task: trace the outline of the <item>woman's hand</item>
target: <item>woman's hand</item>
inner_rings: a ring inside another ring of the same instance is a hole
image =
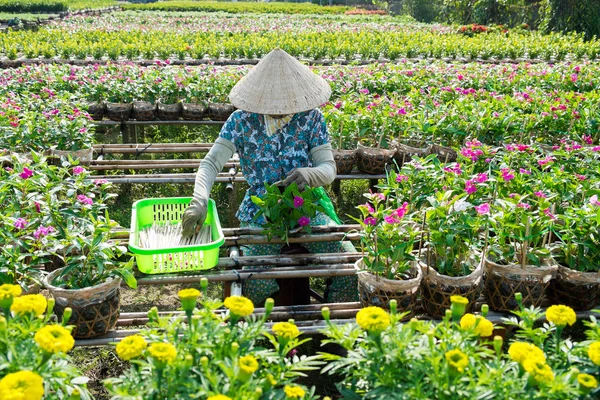
[[[188,206],[184,212],[182,219],[182,236],[186,237],[194,235],[203,225],[207,215],[207,203],[206,199],[199,198],[201,199],[193,199]]]

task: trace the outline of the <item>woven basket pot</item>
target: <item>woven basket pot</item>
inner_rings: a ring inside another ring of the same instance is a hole
[[[232,104],[224,103],[210,103],[208,106],[208,116],[210,120],[217,121],[226,121],[229,117],[236,109]]]
[[[551,281],[548,294],[552,304],[561,304],[566,305],[578,311],[590,310],[600,304],[600,274],[596,272],[583,272],[575,271],[563,266],[559,265],[555,279]]]
[[[88,112],[93,120],[99,121],[103,119],[103,118],[106,113],[106,105],[104,102],[100,101],[101,102],[89,102],[88,105]]]
[[[68,323],[75,326],[73,332],[74,338],[83,339],[96,337],[107,333],[116,326],[119,316],[121,278],[110,278],[104,283],[91,287],[80,289],[66,289],[55,286],[51,283],[60,273],[63,269],[59,269],[46,276],[44,284],[56,302],[55,311],[60,319],[66,307],[70,307],[73,311],[72,316]]]
[[[156,105],[150,102],[146,101],[133,101],[133,116],[136,120],[141,121],[150,121],[156,119]]]
[[[483,263],[476,260],[472,260],[476,266],[472,273],[466,276],[456,277],[440,274],[433,268],[429,267],[423,262],[418,262],[423,272],[423,278],[421,282],[421,304],[428,315],[440,319],[444,317],[447,309],[450,309],[451,304],[450,297],[455,295],[459,295],[467,298],[469,302],[467,306],[466,312],[473,312],[476,300],[480,297],[483,287]]]
[[[133,103],[116,103],[106,102],[106,114],[109,119],[116,121],[125,121],[130,119],[132,114],[133,107]]]
[[[518,309],[518,305],[515,299],[515,293],[520,292],[523,298],[523,305],[526,307],[532,306],[539,307],[544,299],[548,287],[557,270],[557,266],[549,264],[540,267],[527,265],[523,267],[517,264],[503,265],[498,264],[486,258],[484,262],[484,293],[487,303],[492,310],[502,312],[506,312]]]
[[[182,116],[184,120],[192,120],[194,121],[199,120],[203,120],[207,116],[208,108],[207,104],[203,103],[182,103]]]
[[[340,150],[334,149],[333,154],[334,160],[336,164],[337,174],[341,174],[343,175],[351,173],[355,163],[356,159],[356,150]]]
[[[157,105],[158,112],[157,112],[159,120],[168,120],[166,121],[178,120],[181,114],[182,108],[181,103],[179,102],[172,104],[166,104],[159,101]]]
[[[393,157],[395,153],[395,150],[390,150],[378,148],[372,148],[359,145],[356,155],[356,161],[359,171],[364,173],[374,175],[386,173],[386,167],[393,163]]]
[[[395,162],[398,166],[400,168],[406,163],[411,161],[414,156],[421,157],[426,157],[430,152],[430,147],[419,148],[413,147],[403,144],[399,144],[396,146],[396,150],[393,156]]]
[[[419,288],[422,278],[422,272],[416,263],[412,266],[411,271],[413,278],[405,280],[392,280],[380,277],[370,273],[364,270],[365,267],[362,258],[355,263],[355,268],[357,271],[359,296],[362,307],[371,306],[377,306],[389,310],[389,300],[396,299],[399,313],[408,311],[410,313],[404,318],[410,318],[414,313],[417,303]]]
[[[451,148],[435,144],[434,144],[429,147],[429,154],[436,154],[439,160],[446,163],[456,162],[458,154],[456,151]]]

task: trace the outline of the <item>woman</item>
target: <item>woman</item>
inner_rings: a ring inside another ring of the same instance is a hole
[[[276,48],[266,56],[243,78],[232,89],[229,96],[231,103],[239,109],[231,115],[223,127],[211,150],[201,163],[196,177],[193,199],[184,213],[182,223],[184,236],[191,235],[206,218],[208,200],[214,180],[225,164],[237,150],[240,160],[240,167],[250,187],[236,215],[240,221],[240,227],[261,227],[260,220],[253,221],[258,209],[251,200],[251,196],[261,196],[265,193],[264,182],[271,184],[282,181],[285,186],[295,182],[301,189],[305,186],[316,187],[330,184],[336,177],[336,169],[325,121],[317,107],[329,100],[332,91],[327,82],[284,51]],[[341,277],[333,279],[328,291],[327,301],[341,302],[358,300],[355,277]],[[244,294],[258,305],[280,289],[275,280],[246,280],[244,284]],[[309,243],[303,246],[311,253],[355,251],[350,243],[335,242],[331,243]],[[281,245],[251,245],[242,247],[245,256],[252,256],[280,254]],[[319,214],[310,225],[330,225],[336,223],[325,214]]]

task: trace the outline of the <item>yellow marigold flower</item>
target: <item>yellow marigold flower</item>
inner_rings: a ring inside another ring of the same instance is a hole
[[[548,384],[554,381],[554,374],[550,366],[544,361],[537,359],[526,359],[522,364],[525,371],[530,374],[537,383],[544,384]]]
[[[578,374],[577,379],[578,383],[583,387],[587,389],[594,389],[598,386],[598,382],[594,376],[587,374],[586,374],[580,373],[582,374]]]
[[[508,349],[508,353],[511,359],[521,364],[527,359],[534,360],[542,362],[546,362],[546,357],[543,350],[533,344],[525,342],[513,342]]]
[[[19,315],[23,315],[28,313],[32,313],[36,316],[43,314],[45,312],[47,305],[47,300],[43,295],[39,294],[34,294],[32,295],[26,295],[14,298],[13,302],[10,309],[14,314]]]
[[[138,335],[133,335],[125,338],[117,344],[116,349],[117,355],[122,359],[127,361],[135,358],[139,357],[142,353],[147,347],[147,342],[142,336]]]
[[[66,353],[74,347],[75,341],[69,330],[60,325],[46,325],[37,331],[34,337],[34,340],[42,350],[48,353]]]
[[[305,395],[305,391],[299,386],[294,386],[286,385],[284,388],[284,393],[285,391],[286,398],[296,399],[300,399],[304,397]]]
[[[454,349],[449,351],[445,353],[445,357],[450,366],[457,370],[458,372],[462,373],[468,365],[469,361],[468,356],[464,353],[458,349]]]
[[[588,349],[588,355],[590,359],[594,364],[599,365],[600,365],[600,341],[596,341],[591,344],[590,345]]]
[[[201,294],[199,290],[192,288],[186,288],[188,289],[183,289],[178,292],[178,295],[181,300],[188,299],[197,299],[200,295]]]
[[[357,313],[356,317],[356,321],[359,326],[363,329],[370,332],[380,332],[386,330],[390,325],[390,316],[386,311],[379,307],[374,306],[370,306],[362,309]]]
[[[236,315],[240,317],[244,317],[248,316],[252,314],[254,310],[254,306],[251,300],[245,297],[241,296],[231,296],[226,298],[224,302],[225,307],[229,309],[231,313]]]
[[[557,327],[563,327],[567,325],[572,326],[576,321],[576,315],[575,311],[571,308],[567,306],[563,305],[553,305],[548,308],[546,312],[546,319],[550,322],[554,323]]]
[[[472,329],[475,325],[475,333],[482,337],[488,337],[492,335],[493,330],[493,326],[492,322],[481,316],[476,316],[470,313],[467,313],[461,318],[460,323],[461,328],[465,330]]]
[[[19,372],[7,374],[5,377],[0,380],[0,399],[7,400],[40,400],[44,395],[44,389],[42,377],[31,371],[19,371]]]
[[[458,295],[454,295],[450,297],[451,303],[461,304],[466,306],[468,303],[468,299],[462,296]]]
[[[288,322],[278,322],[273,325],[272,330],[275,335],[287,339],[291,339],[295,338],[300,335],[300,331],[295,324]]]
[[[259,365],[257,360],[254,356],[250,355],[246,355],[246,356],[240,358],[239,361],[239,365],[241,370],[248,374],[252,374],[258,369]]]
[[[210,396],[206,399],[209,400],[232,400],[231,398],[227,396],[222,394],[220,394],[216,395]]]
[[[12,304],[13,298],[17,297],[21,295],[22,291],[21,287],[18,285],[6,284],[2,284],[0,287],[0,308],[8,308]]]
[[[170,364],[176,359],[177,355],[177,351],[174,345],[170,343],[156,342],[158,343],[153,343],[149,346],[148,351],[151,357],[155,359],[158,363],[163,364]]]

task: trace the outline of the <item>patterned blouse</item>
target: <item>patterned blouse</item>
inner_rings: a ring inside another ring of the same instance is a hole
[[[296,168],[310,167],[309,150],[329,142],[329,137],[325,121],[321,112],[317,109],[295,114],[288,124],[271,136],[267,136],[263,115],[238,110],[231,115],[220,132],[220,137],[231,141],[235,146],[240,159],[241,170],[248,183],[249,187],[236,215],[241,222],[251,222],[258,211],[258,207],[251,201],[251,196],[262,196],[265,192],[264,183],[272,184],[285,178],[289,172]]]

